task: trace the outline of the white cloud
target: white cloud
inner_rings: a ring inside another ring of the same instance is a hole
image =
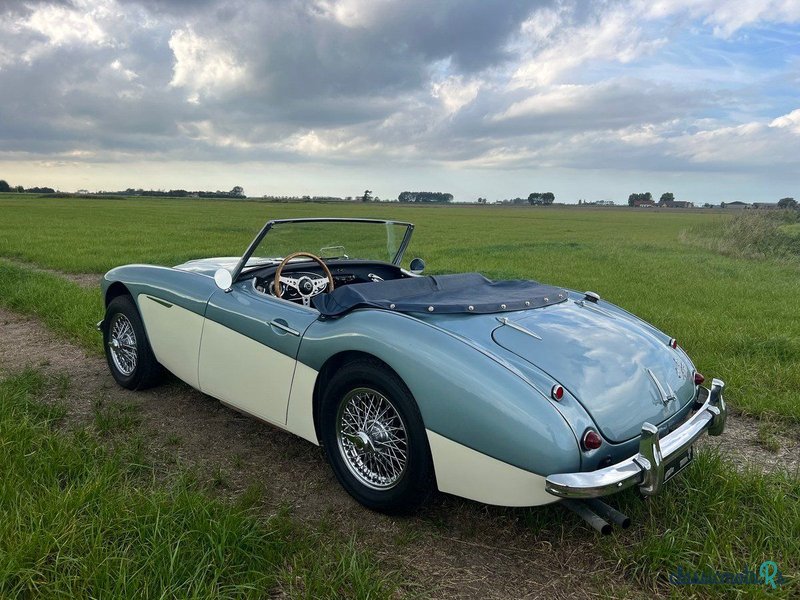
[[[439,99],[449,115],[457,112],[463,107],[472,102],[477,96],[482,85],[480,80],[474,79],[466,80],[461,76],[455,76],[451,75],[442,80],[432,82],[431,87],[431,95],[435,98]]]
[[[238,62],[232,51],[216,40],[205,38],[195,33],[191,27],[174,30],[169,40],[169,46],[174,55],[173,77],[170,82],[170,86],[184,88],[189,92],[188,101],[198,104],[202,95],[223,95],[235,91],[246,79],[246,67]]]
[[[616,7],[591,19],[586,23],[576,27],[567,20],[567,13],[562,13],[559,18],[548,12],[543,25],[533,26],[530,19],[522,29],[522,39],[520,44],[524,45],[527,35],[530,48],[513,73],[512,84],[518,87],[533,87],[551,84],[578,67],[590,62],[607,61],[625,64],[643,55],[654,51],[668,42],[665,38],[647,39],[637,22],[636,15],[627,7]]]
[[[800,22],[800,2],[794,0],[637,0],[640,9],[647,18],[657,19],[683,12],[687,13],[694,18],[702,19],[704,23],[713,27],[714,33],[717,37],[727,38],[745,26],[766,22]]]
[[[770,127],[786,129],[796,134],[800,135],[800,109],[796,109],[790,113],[777,118],[770,123]]]

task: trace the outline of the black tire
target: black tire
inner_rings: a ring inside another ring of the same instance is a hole
[[[435,489],[434,469],[424,424],[413,396],[400,378],[377,360],[359,359],[340,368],[331,379],[323,397],[320,416],[322,440],[329,462],[339,482],[352,497],[368,508],[390,514],[411,512],[425,502]],[[379,468],[368,468],[363,460],[360,465],[364,470],[361,475],[354,474],[360,469],[356,464],[361,458],[346,458],[347,452],[363,452],[366,446],[355,446],[351,436],[340,435],[340,428],[349,427],[349,423],[337,427],[337,422],[346,423],[345,413],[352,402],[364,404],[365,400],[359,393],[378,402],[387,401],[390,407],[381,418],[370,421],[377,429],[359,428],[370,431],[369,441],[357,443],[369,445],[372,463],[384,461],[382,465],[400,471],[392,477],[384,477],[387,481],[375,483],[376,487],[366,481],[372,475],[386,475],[387,471]],[[398,468],[399,463],[386,463],[390,458],[384,448],[393,443],[393,455],[396,459],[405,449],[406,459],[402,469]],[[384,436],[393,429],[404,443]]]
[[[110,371],[116,382],[122,387],[132,390],[140,390],[155,386],[159,383],[163,374],[163,368],[157,361],[147,338],[140,314],[131,296],[124,295],[114,298],[108,305],[103,323],[103,338],[105,354]],[[132,353],[135,357],[135,362],[129,364],[130,353],[125,357],[115,359],[115,353],[112,349],[112,334],[118,322],[124,328],[128,323],[132,330],[134,349]]]

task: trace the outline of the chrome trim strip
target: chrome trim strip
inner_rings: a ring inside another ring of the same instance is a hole
[[[172,308],[173,304],[155,297],[148,295],[146,295],[147,298],[167,308]]]
[[[502,324],[521,332],[534,338],[538,340],[542,340],[543,338],[535,333],[511,321],[505,317],[496,317],[496,320]]]
[[[665,405],[669,404],[670,401],[678,399],[675,394],[671,387],[667,382],[668,391],[664,389],[661,383],[658,379],[653,371],[649,368],[645,369],[652,380],[655,384],[661,396],[662,403]]]
[[[725,383],[718,379],[714,379],[706,400],[699,410],[680,427],[660,440],[656,426],[645,422],[642,427],[639,452],[622,462],[593,472],[587,472],[552,474],[546,478],[545,488],[548,493],[563,498],[588,498],[604,496],[621,491],[637,484],[644,495],[653,495],[659,492],[664,482],[664,466],[685,451],[705,432],[713,436],[720,435],[724,430],[727,412],[722,393]]]

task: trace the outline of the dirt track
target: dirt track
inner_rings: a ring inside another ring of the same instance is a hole
[[[220,480],[220,494],[235,496],[254,484],[263,491],[265,513],[287,505],[294,516],[312,524],[323,521],[348,535],[355,533],[360,544],[371,549],[390,568],[401,570],[426,596],[446,598],[584,598],[604,595],[653,597],[653,591],[638,592],[627,585],[615,565],[601,559],[593,546],[596,536],[574,517],[565,531],[556,519],[553,525],[538,530],[526,523],[526,511],[495,508],[441,494],[415,517],[392,518],[370,512],[353,501],[339,486],[318,447],[228,409],[218,402],[171,378],[154,390],[132,393],[117,387],[110,376],[103,359],[59,339],[37,321],[0,309],[0,374],[34,365],[54,374],[67,373],[72,383],[67,400],[68,422],[87,423],[92,421],[94,404],[100,399],[107,405],[134,405],[143,420],[137,431],[142,434],[155,461],[167,471],[178,465],[194,467],[209,477]],[[755,424],[732,418],[730,432],[720,439],[743,457],[769,456],[755,442]],[[785,447],[765,464],[766,469],[782,455],[798,460],[798,447]],[[538,510],[562,511],[559,507]]]

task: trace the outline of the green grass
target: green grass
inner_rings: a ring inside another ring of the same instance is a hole
[[[784,256],[732,252],[712,243],[698,245],[698,235],[731,236],[722,215],[703,212],[457,207],[438,208],[377,205],[284,205],[249,202],[131,199],[110,200],[34,199],[0,195],[0,254],[62,271],[99,273],[120,263],[145,262],[171,265],[194,257],[239,254],[265,219],[295,216],[376,216],[416,222],[418,230],[406,257],[423,256],[431,273],[478,270],[494,278],[526,277],[579,289],[592,289],[677,337],[706,375],[723,377],[728,384],[726,398],[738,410],[764,416],[762,443],[771,449],[783,421],[800,419],[800,275],[796,262]],[[72,451],[88,456],[85,467],[93,473],[67,489],[96,489],[89,506],[133,506],[132,512],[79,511],[74,494],[52,495],[38,508],[49,529],[38,537],[32,524],[21,534],[19,510],[33,521],[32,509],[17,505],[9,522],[0,525],[0,596],[47,582],[46,594],[84,592],[90,584],[110,596],[136,589],[211,595],[229,564],[209,540],[222,538],[222,547],[241,534],[245,542],[235,555],[236,581],[224,580],[229,595],[258,596],[253,587],[304,597],[365,594],[373,582],[379,598],[394,586],[353,543],[322,545],[322,561],[311,560],[309,547],[320,541],[282,515],[263,523],[244,510],[220,504],[181,479],[165,489],[142,485],[141,446],[135,440],[112,455],[82,434],[69,438],[50,430],[54,418],[13,380],[0,388],[17,399],[0,419],[5,429],[7,412],[38,431],[37,448],[57,443],[55,454],[33,455],[35,486],[55,490],[64,477],[50,473],[71,465],[78,474],[85,472]],[[797,475],[759,473],[738,468],[718,454],[702,451],[691,469],[666,486],[662,495],[644,502],[629,492],[613,500],[634,519],[634,528],[597,542],[597,551],[619,563],[627,581],[679,595],[731,596],[730,586],[668,588],[668,574],[676,569],[736,571],[774,559],[786,575],[796,575],[800,566],[800,486]],[[93,326],[102,312],[98,295],[54,276],[35,274],[0,261],[0,304],[44,319],[54,330],[91,348],[100,348]],[[571,516],[556,507],[515,512],[533,529],[569,529]],[[132,430],[137,422],[125,407],[97,406],[94,431]],[[16,574],[28,554],[15,550],[24,537],[40,561]],[[396,541],[399,546],[412,545],[419,534],[413,524]],[[23,489],[27,475],[16,465],[2,466]],[[222,488],[230,484],[228,474],[219,466],[210,485]],[[101,583],[89,582],[87,562],[101,565]],[[111,568],[125,573],[123,591],[112,587]],[[130,540],[143,540],[158,560],[137,552]],[[788,597],[799,594],[796,581],[771,596]],[[758,587],[735,588],[744,595],[765,593]],[[97,523],[69,521],[69,509],[74,519],[101,519]],[[272,544],[279,545],[282,559],[275,561]],[[53,564],[69,567],[63,579]],[[789,235],[795,225],[785,223],[780,230]],[[155,533],[153,520],[166,524]],[[4,547],[15,547],[6,561]],[[4,503],[11,500],[2,486]]]
[[[24,314],[38,317],[52,329],[69,339],[78,342],[87,348],[99,352],[100,348],[100,337],[94,326],[103,316],[103,302],[98,290],[84,289],[75,284],[55,275],[32,271],[4,261],[0,257],[0,305]]]
[[[189,477],[179,476],[156,485],[140,446],[121,444],[111,449],[98,443],[87,430],[71,433],[55,429],[64,412],[57,404],[40,402],[37,398],[53,385],[38,372],[30,370],[0,381],[0,538],[0,598],[156,598],[179,597],[204,598],[260,598],[276,596],[295,598],[391,598],[396,592],[396,575],[380,570],[374,557],[356,548],[352,540],[312,532],[283,513],[267,518],[257,517],[250,507],[259,499],[252,493],[243,495],[238,504],[227,504],[213,499]]]
[[[800,479],[797,474],[778,473],[765,475],[755,469],[741,469],[715,451],[706,449],[699,453],[693,465],[668,484],[660,495],[643,501],[633,492],[618,496],[620,509],[633,519],[634,529],[603,540],[604,553],[625,565],[626,574],[646,584],[653,583],[666,587],[669,574],[677,571],[678,567],[693,571],[709,570],[739,572],[747,565],[753,570],[766,560],[777,562],[785,577],[794,578],[777,591],[780,597],[798,597],[800,582],[796,578],[800,568]],[[731,586],[690,586],[679,590],[686,594],[702,592],[704,596],[732,597]],[[743,586],[740,590],[748,595],[766,590],[758,586]]]
[[[191,258],[240,254],[263,223],[270,218],[322,216],[387,217],[414,222],[417,226],[405,263],[416,255],[425,258],[430,273],[479,271],[493,278],[531,278],[580,290],[591,289],[656,325],[679,340],[705,375],[723,378],[728,385],[727,398],[735,409],[758,416],[767,410],[800,422],[800,319],[790,317],[800,314],[800,273],[796,262],[764,258],[757,260],[723,255],[717,247],[695,245],[696,235],[706,232],[717,240],[726,220],[718,212],[692,211],[593,210],[572,208],[488,207],[421,207],[380,204],[277,204],[258,202],[185,199],[122,199],[114,200],[54,199],[0,194],[0,254],[62,271],[100,273],[116,265],[139,262],[172,265]],[[0,304],[44,318],[54,329],[95,349],[99,341],[92,328],[102,313],[98,296],[60,280],[0,263]]]

